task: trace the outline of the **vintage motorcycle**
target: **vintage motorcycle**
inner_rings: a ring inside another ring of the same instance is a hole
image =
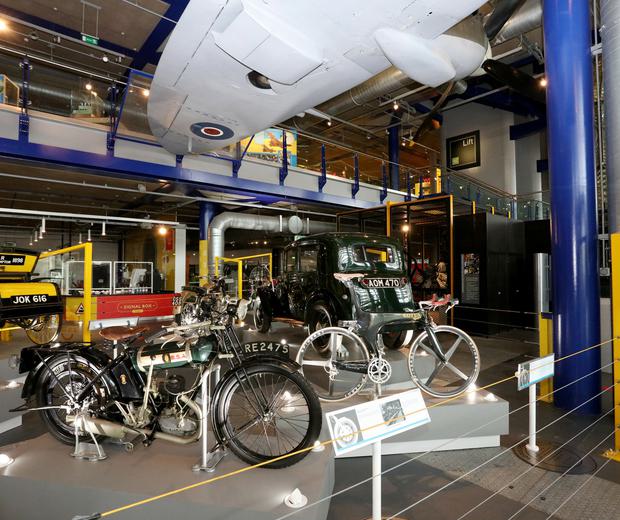
[[[233,327],[234,320],[244,313],[244,303],[229,301],[218,292],[201,298],[201,309],[209,320],[189,325],[168,327],[137,344],[146,330],[138,328],[111,327],[100,332],[117,354],[112,356],[90,344],[73,343],[22,349],[20,363],[20,373],[28,372],[22,396],[35,404],[31,407],[24,406],[20,410],[38,410],[51,434],[63,443],[94,440],[109,436],[130,444],[137,438],[148,446],[155,438],[185,445],[197,441],[206,433],[202,431],[202,408],[197,403],[197,397],[207,398],[212,429],[216,438],[216,445],[211,451],[228,448],[247,464],[261,463],[290,454],[294,455],[269,463],[267,467],[282,468],[300,461],[319,436],[322,418],[318,397],[299,372],[296,364],[288,359],[287,349],[279,343],[271,345],[271,349],[259,349],[242,345]],[[209,375],[216,365],[229,365],[210,396]],[[192,372],[189,386],[179,369]]]

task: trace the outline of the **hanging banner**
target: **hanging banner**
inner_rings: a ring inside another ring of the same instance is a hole
[[[246,155],[252,157],[273,162],[281,163],[283,159],[283,130],[274,128],[270,128],[261,132],[256,133],[249,146]],[[289,166],[297,167],[297,132],[293,131],[286,131],[287,145],[287,157]],[[241,149],[244,150],[248,144],[250,137],[241,141]]]

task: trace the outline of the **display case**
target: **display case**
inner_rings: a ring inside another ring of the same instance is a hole
[[[113,294],[149,294],[153,292],[153,262],[126,262],[116,261],[114,264],[114,281]]]
[[[84,261],[78,260],[69,260],[62,265],[64,271],[62,293],[65,295],[83,295],[84,271]],[[110,294],[112,290],[112,262],[108,261],[92,261],[92,294]]]

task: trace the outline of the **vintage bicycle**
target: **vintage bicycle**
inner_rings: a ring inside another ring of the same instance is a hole
[[[422,390],[431,396],[445,398],[459,395],[475,382],[480,370],[480,358],[478,349],[472,338],[460,329],[449,325],[435,325],[430,312],[443,308],[447,312],[459,303],[449,295],[443,298],[417,302],[417,309],[412,312],[409,307],[412,301],[409,283],[367,273],[334,273],[335,278],[347,287],[354,309],[354,320],[340,322],[339,326],[323,328],[308,336],[299,349],[296,360],[307,380],[312,384],[320,399],[327,401],[337,401],[349,398],[364,388],[368,381],[380,385],[388,382],[392,374],[392,368],[385,356],[383,341],[384,334],[410,330],[417,334],[410,347],[407,362],[412,381]],[[372,300],[379,300],[383,290],[392,290],[398,283],[402,290],[400,295],[404,312],[373,312]]]

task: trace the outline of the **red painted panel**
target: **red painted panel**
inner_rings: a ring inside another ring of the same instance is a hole
[[[137,317],[150,317],[169,316],[174,314],[173,299],[181,295],[169,293],[167,294],[152,294],[97,296],[97,319],[107,319]]]

